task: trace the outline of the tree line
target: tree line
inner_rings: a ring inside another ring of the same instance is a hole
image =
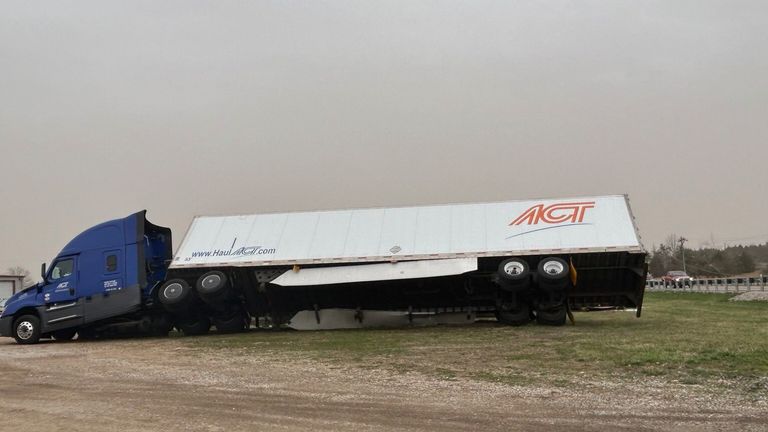
[[[23,277],[23,285],[25,288],[35,284],[35,281],[31,278],[29,270],[20,266],[7,267],[5,274],[13,276],[19,276]],[[1,270],[0,273],[4,273]]]
[[[718,277],[736,275],[760,271],[768,274],[768,241],[764,244],[745,246],[741,245],[728,247],[721,249],[710,247],[695,249],[686,248],[678,236],[670,235],[664,243],[653,248],[650,255],[649,272],[655,277],[659,277],[672,270],[683,270],[683,262],[685,262],[685,269],[689,275],[699,277]]]

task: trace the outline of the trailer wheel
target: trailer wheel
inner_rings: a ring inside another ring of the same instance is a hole
[[[557,326],[561,326],[565,324],[567,312],[564,304],[536,311],[536,315],[537,323],[544,325]]]
[[[215,270],[206,273],[199,277],[196,283],[196,289],[201,298],[208,303],[214,303],[225,298],[229,292],[229,286],[228,279],[225,273]]]
[[[211,326],[211,322],[209,318],[204,316],[197,316],[193,317],[189,317],[181,319],[176,323],[177,328],[183,332],[185,336],[190,336],[206,334],[209,330]]]
[[[529,276],[529,267],[526,261],[519,258],[510,258],[501,262],[498,268],[498,272],[501,278],[510,281],[525,281]]]
[[[38,342],[41,336],[40,319],[33,315],[23,315],[14,322],[13,329],[13,335],[18,344],[34,344]]]
[[[503,304],[495,311],[497,321],[503,324],[514,326],[521,326],[529,323],[531,318],[530,309],[529,305],[526,303],[520,303],[513,307]]]
[[[213,322],[218,332],[223,333],[232,333],[241,332],[247,329],[247,320],[246,322],[247,315],[239,311],[227,318],[220,318],[214,317]]]
[[[73,339],[77,332],[77,328],[71,328],[69,329],[65,329],[52,332],[51,334],[54,339],[58,341],[62,341],[69,340]]]
[[[559,282],[567,280],[570,268],[567,262],[562,259],[554,257],[542,259],[538,266],[538,275],[540,281],[555,282]]]
[[[176,311],[186,306],[193,296],[191,287],[189,285],[184,279],[173,279],[166,282],[161,288],[158,293],[158,298],[161,304],[169,311]]]

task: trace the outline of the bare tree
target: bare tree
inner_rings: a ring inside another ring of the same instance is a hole
[[[15,276],[23,276],[23,280],[22,285],[25,287],[31,286],[35,283],[30,276],[30,271],[20,266],[15,266],[7,268],[7,274]]]
[[[678,241],[678,236],[675,234],[669,234],[665,239],[665,240],[662,245],[666,247],[673,256],[676,251],[677,251]]]

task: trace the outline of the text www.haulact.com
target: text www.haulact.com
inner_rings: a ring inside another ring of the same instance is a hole
[[[241,247],[235,250],[222,250],[218,249],[207,251],[196,251],[191,253],[191,258],[214,257],[219,257],[226,256],[233,257],[259,255],[270,255],[276,253],[276,248],[264,248],[260,246],[253,246],[251,247]]]

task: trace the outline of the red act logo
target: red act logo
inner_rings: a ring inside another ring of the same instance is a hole
[[[557,224],[565,222],[578,223],[583,222],[587,210],[595,207],[595,201],[587,202],[574,202],[553,204],[545,207],[544,204],[534,205],[525,211],[508,225],[515,226],[524,224],[531,225],[536,225],[542,222],[548,224]]]

